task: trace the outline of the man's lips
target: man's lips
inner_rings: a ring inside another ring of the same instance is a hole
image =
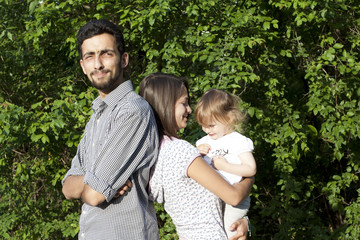
[[[94,76],[99,78],[104,76],[109,72],[107,71],[95,71],[91,74]]]

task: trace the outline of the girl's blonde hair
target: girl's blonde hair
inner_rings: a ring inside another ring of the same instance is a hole
[[[240,131],[241,127],[241,122],[242,124],[247,116],[241,111],[239,107],[240,99],[238,96],[231,94],[222,90],[216,89],[210,89],[202,95],[198,102],[196,106],[195,113],[195,117],[200,125],[211,125],[211,122],[214,120],[230,126],[234,130]]]

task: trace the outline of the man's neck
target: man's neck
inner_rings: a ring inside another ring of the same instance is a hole
[[[98,90],[101,100],[102,100],[115,89],[119,86],[125,81],[122,78],[120,79],[113,84],[109,90]]]

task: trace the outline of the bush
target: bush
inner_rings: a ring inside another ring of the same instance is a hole
[[[360,237],[359,157],[360,87],[359,77],[360,11],[356,1],[333,0],[315,1],[310,0],[250,1],[207,0],[191,1],[160,0],[144,1],[29,1],[25,3],[9,0],[1,1],[0,52],[0,168],[1,172],[0,233],[5,239],[74,239],[78,230],[79,202],[65,200],[61,193],[61,180],[67,170],[91,111],[90,104],[97,94],[89,85],[78,64],[75,35],[80,26],[92,18],[107,18],[123,26],[131,63],[127,76],[137,86],[142,78],[151,72],[162,71],[186,77],[190,79],[192,103],[194,104],[205,90],[212,88],[224,89],[241,97],[243,107],[249,117],[243,132],[254,141],[258,172],[252,195],[252,206],[249,213],[254,230],[254,239],[356,239]],[[157,205],[161,239],[173,239],[177,236],[170,219],[161,206]],[[182,135],[193,144],[203,133],[193,118]]]

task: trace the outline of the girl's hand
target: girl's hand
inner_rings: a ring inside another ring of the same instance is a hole
[[[198,146],[197,147],[197,148],[200,152],[200,154],[205,155],[207,155],[209,152],[211,148],[209,144],[202,144]]]
[[[214,156],[212,159],[212,165],[218,170],[226,170],[226,167],[228,163],[226,159],[222,156]]]

